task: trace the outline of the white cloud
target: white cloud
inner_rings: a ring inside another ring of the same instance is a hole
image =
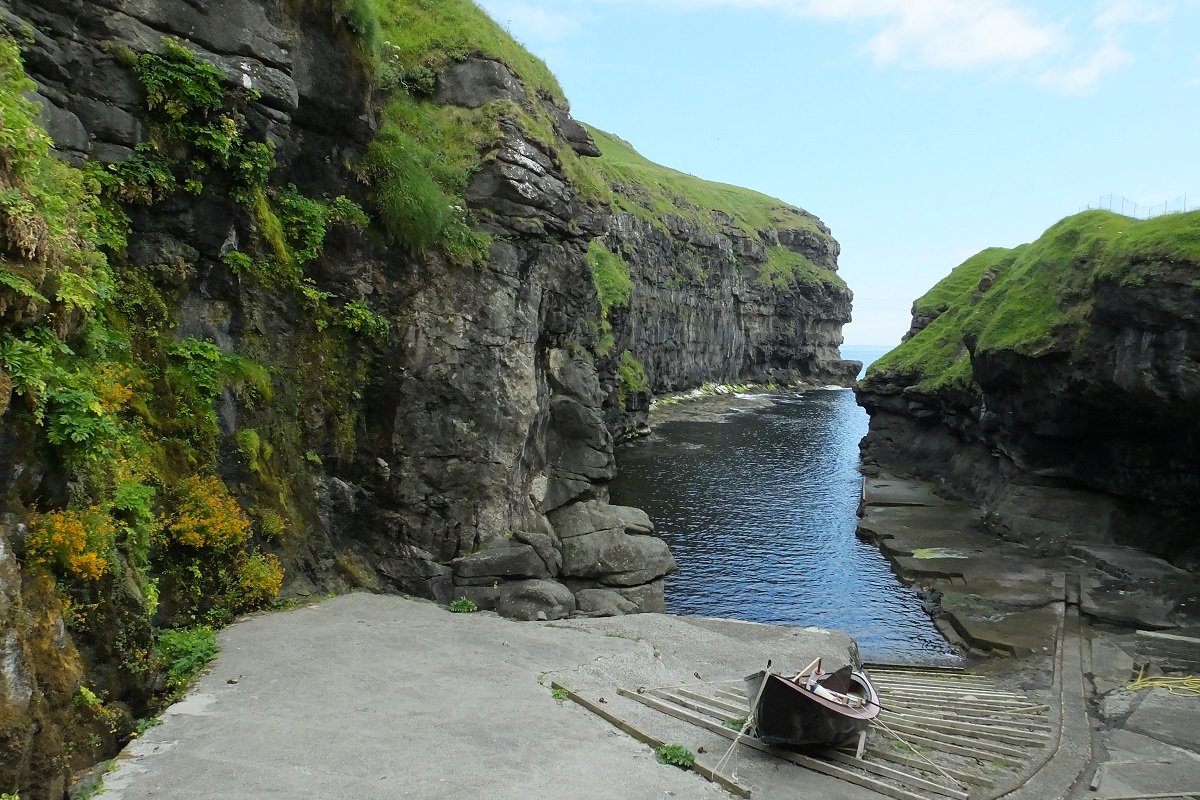
[[[962,71],[1002,67],[1011,75],[1023,76],[1045,87],[1066,92],[1080,92],[1096,84],[1100,79],[1134,60],[1124,43],[1123,31],[1132,25],[1165,22],[1181,3],[1196,4],[1198,0],[1096,0],[1089,15],[1081,10],[1069,20],[1047,19],[1035,12],[1032,0],[478,0],[499,23],[510,26],[518,36],[545,43],[559,44],[585,26],[587,18],[604,6],[643,4],[671,7],[684,12],[707,8],[774,10],[803,18],[845,23],[863,32],[862,49],[878,63]]]
[[[1095,26],[1104,29],[1115,29],[1132,24],[1145,24],[1165,21],[1173,15],[1175,9],[1174,3],[1158,2],[1151,0],[1102,0],[1099,4],[1100,11],[1095,20]]]
[[[882,27],[866,44],[867,50],[880,62],[908,62],[926,66],[955,68],[959,69],[1026,62],[1055,48],[1061,42],[1061,32],[1054,26],[1040,23],[1027,11],[1003,0],[807,0],[801,3],[778,0],[777,4],[793,6],[794,11],[823,19],[873,22]]]
[[[1116,44],[1109,43],[1102,46],[1085,61],[1074,66],[1049,69],[1037,77],[1040,84],[1070,93],[1081,92],[1093,86],[1100,77],[1124,65],[1132,62],[1132,56]]]

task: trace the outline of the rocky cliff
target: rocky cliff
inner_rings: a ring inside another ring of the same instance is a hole
[[[1200,490],[1200,426],[1194,412],[1200,396],[1200,214],[1190,213],[1140,221],[1094,210],[1061,221],[1034,243],[1011,249],[990,249],[970,259],[913,305],[913,326],[902,345],[872,366],[857,395],[871,416],[870,431],[862,445],[864,464],[936,478],[986,505],[986,525],[999,533],[1057,551],[1072,542],[1115,542],[1136,546],[1193,569],[1200,564],[1200,541],[1195,536]]]
[[[469,2],[392,3],[385,18],[366,0],[249,3],[230,0],[8,0],[3,7],[3,127],[0,131],[0,386],[8,402],[0,421],[0,610],[5,626],[0,674],[0,789],[31,798],[61,798],[71,770],[109,754],[199,662],[214,625],[275,601],[362,588],[472,603],[521,619],[663,610],[663,583],[675,562],[643,512],[607,504],[614,439],[645,406],[646,389],[760,375],[779,380],[845,370],[833,362],[850,295],[832,275],[837,246],[815,219],[785,208],[783,223],[747,229],[720,206],[684,209],[694,217],[624,213],[595,161],[601,148],[571,114],[553,77]],[[614,302],[606,278],[667,289]],[[810,260],[820,264],[816,284],[795,278]],[[667,341],[690,365],[654,354]],[[787,273],[774,284],[760,279],[769,263]]]
[[[822,384],[850,385],[861,365],[840,359],[841,327],[850,320],[852,294],[837,273],[838,244],[822,221],[808,212],[756,192],[703,180],[650,163],[621,138],[589,127],[600,152],[596,164],[611,192],[612,212],[601,247],[592,246],[593,266],[599,276],[616,270],[626,282],[617,289],[599,282],[607,332],[603,341],[645,371],[645,387],[656,395],[690,389],[707,383]],[[629,391],[625,409],[638,411],[638,398]]]

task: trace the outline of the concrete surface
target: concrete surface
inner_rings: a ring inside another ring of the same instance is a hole
[[[221,655],[185,699],[166,712],[163,723],[129,745],[105,780],[105,800],[271,798],[527,800],[539,798],[718,798],[730,796],[694,773],[657,763],[651,750],[572,702],[555,702],[549,681],[559,681],[663,739],[708,751],[699,757],[714,765],[726,751],[717,738],[618,696],[615,688],[660,687],[738,680],[766,663],[803,665],[819,653],[832,660],[852,658],[853,643],[847,636],[824,631],[651,615],[545,623],[517,623],[489,614],[453,614],[429,602],[357,593],[291,611],[251,617],[220,632]],[[869,800],[877,794],[757,754],[739,756],[729,766],[759,799],[805,797],[826,800]]]

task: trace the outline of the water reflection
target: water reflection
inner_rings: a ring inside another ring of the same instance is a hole
[[[955,657],[921,609],[913,592],[899,584],[878,551],[854,538],[855,516],[860,490],[857,443],[866,431],[867,419],[849,390],[828,390],[780,399],[771,407],[735,413],[722,423],[678,422],[659,425],[653,438],[618,450],[618,478],[612,485],[613,502],[645,508],[674,553],[681,569],[667,580],[667,607],[672,613],[730,617],[753,621],[836,628],[858,639],[864,659],[898,661],[947,661]]]

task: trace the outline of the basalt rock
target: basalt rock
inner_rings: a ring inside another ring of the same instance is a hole
[[[645,416],[650,390],[619,392],[616,362],[600,353],[603,324],[587,248],[597,236],[628,255],[638,290],[632,305],[609,320],[619,349],[635,351],[653,377],[652,391],[692,388],[708,381],[845,381],[854,370],[836,358],[841,324],[848,319],[850,293],[834,283],[771,285],[758,279],[770,247],[787,247],[824,269],[836,266],[837,244],[819,229],[747,231],[716,215],[711,226],[667,214],[657,226],[581,197],[562,161],[567,155],[598,155],[598,145],[562,104],[530,89],[503,63],[476,55],[447,65],[436,78],[435,99],[466,107],[541,109],[558,138],[544,142],[506,115],[465,190],[466,215],[492,239],[485,264],[465,267],[438,251],[389,244],[381,231],[330,227],[322,256],[303,267],[313,286],[346,302],[358,300],[391,324],[386,338],[330,338],[294,290],[255,280],[229,265],[230,255],[263,248],[264,222],[217,177],[196,195],[180,192],[151,206],[129,206],[128,246],[109,260],[117,274],[153,286],[168,337],[199,339],[270,368],[272,396],[254,401],[226,387],[216,399],[215,469],[248,509],[261,500],[287,518],[283,534],[256,533],[255,546],[282,560],[285,597],[310,597],[357,588],[418,595],[445,603],[461,596],[520,620],[665,610],[663,578],[676,564],[644,513],[607,504],[614,445],[628,414]],[[268,193],[293,185],[308,198],[349,197],[379,217],[356,166],[374,138],[378,96],[349,35],[330,4],[192,0],[9,0],[0,24],[29,43],[24,58],[58,155],[73,164],[124,162],[152,134],[145,93],[128,65],[128,53],[164,52],[168,36],[220,71],[226,85],[254,92],[243,109],[247,140],[273,143],[276,162]],[[122,647],[151,652],[155,625],[170,621],[172,600],[166,595],[153,621],[129,566],[95,591],[110,622],[84,637],[67,629],[52,590],[21,564],[23,514],[64,505],[74,488],[33,425],[20,426],[9,408],[0,427],[0,488],[15,513],[0,526],[0,726],[0,787],[18,786],[29,800],[61,800],[67,743],[81,731],[71,701],[82,681],[124,712],[123,731],[147,712],[160,675],[126,669]],[[115,750],[116,737],[98,729],[93,760]],[[249,430],[263,441],[253,454],[238,441]]]
[[[1113,220],[1102,211],[1064,221],[1030,249],[1081,230],[1116,229],[1107,240],[1086,243],[1090,256],[1067,253],[1057,261],[1040,256],[1036,273],[1049,283],[1042,290],[1071,313],[1056,330],[1057,342],[1033,348],[1021,344],[989,345],[987,321],[1002,318],[1010,324],[1032,311],[1000,304],[996,292],[1015,294],[1026,250],[981,273],[978,284],[959,278],[964,293],[957,299],[942,291],[940,309],[918,302],[909,339],[894,355],[898,359],[920,347],[953,346],[957,334],[968,380],[941,381],[935,372],[915,373],[889,355],[862,382],[857,396],[871,416],[870,432],[861,445],[865,465],[910,472],[944,481],[945,487],[984,503],[986,525],[1001,535],[1036,544],[1048,552],[1063,552],[1080,543],[1131,545],[1192,569],[1200,565],[1200,541],[1195,534],[1200,505],[1200,425],[1194,412],[1200,397],[1200,296],[1193,285],[1200,265],[1170,249],[1200,222],[1197,214],[1143,222]],[[1063,269],[1093,270],[1083,287],[1068,295]],[[987,315],[976,333],[964,309],[986,309]],[[956,334],[948,333],[947,317],[955,317]],[[1157,238],[1134,238],[1149,228]]]
[[[786,246],[829,270],[835,269],[838,247],[833,238],[808,231],[767,229],[755,237],[727,223],[715,231],[671,214],[663,217],[666,231],[628,212],[613,216],[605,240],[610,250],[626,255],[634,287],[628,312],[615,316],[614,327],[618,348],[627,348],[644,364],[654,394],[682,391],[710,383],[760,382],[787,385],[796,381],[850,385],[860,367],[840,358],[841,327],[850,320],[852,292],[833,282],[795,281],[780,285],[759,279],[768,246]]]

